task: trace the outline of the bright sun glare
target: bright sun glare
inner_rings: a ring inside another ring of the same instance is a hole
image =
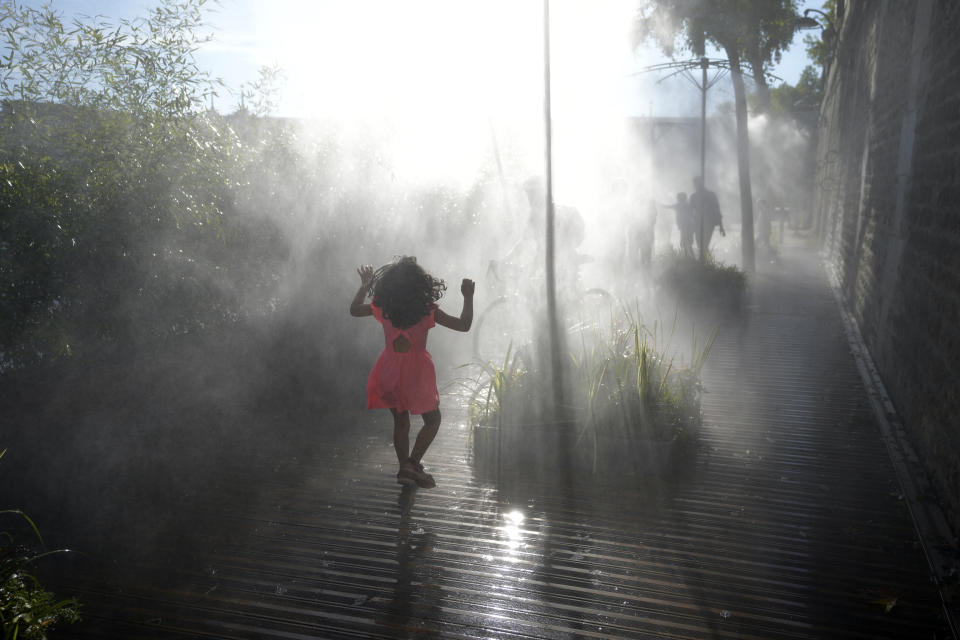
[[[519,510],[514,510],[503,514],[503,518],[505,523],[500,529],[502,542],[506,551],[505,559],[515,563],[519,558],[518,554],[524,545],[524,533],[522,526],[526,516]]]
[[[542,154],[543,76],[542,3],[495,0],[480,2],[451,2],[447,0],[389,1],[288,0],[275,3],[255,3],[260,40],[272,43],[271,59],[263,63],[279,63],[286,73],[286,88],[282,100],[287,113],[368,127],[391,140],[394,165],[413,175],[464,177],[474,175],[479,165],[488,159],[492,136],[520,141],[538,161]],[[631,14],[630,2],[555,2],[551,7],[552,83],[555,126],[569,133],[569,152],[577,154],[593,150],[612,120],[623,119],[624,77],[630,61],[624,37]]]

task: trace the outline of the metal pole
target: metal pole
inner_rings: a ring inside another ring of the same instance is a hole
[[[707,86],[707,73],[709,62],[706,57],[701,57],[702,80],[701,87],[701,132],[700,177],[705,190],[705,160],[706,138],[706,108]],[[700,261],[705,263],[706,251],[704,244],[705,226],[703,212],[699,211],[699,218],[700,231],[699,242]],[[701,207],[702,209],[703,204],[701,195]]]
[[[552,130],[550,52],[550,25],[549,0],[544,0],[544,109],[545,131],[545,164],[546,182],[545,187],[546,267],[546,298],[550,341],[549,341],[552,383],[555,414],[563,405],[563,391],[562,360],[559,327],[557,315],[555,273],[555,238],[554,221],[555,215],[552,185]]]

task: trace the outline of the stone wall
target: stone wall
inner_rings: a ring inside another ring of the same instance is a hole
[[[814,213],[823,248],[839,278],[844,301],[856,319],[890,395],[934,483],[955,531],[960,531],[960,253],[960,37],[960,4],[954,0],[847,0],[838,30],[835,57],[828,70],[820,121]]]

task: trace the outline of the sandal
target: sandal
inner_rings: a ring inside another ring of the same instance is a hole
[[[402,470],[396,474],[397,478],[397,484],[408,486],[413,486],[418,484],[417,482],[416,475],[413,471],[407,470]]]
[[[398,479],[402,475],[406,478],[413,479],[419,488],[432,488],[436,487],[436,483],[432,475],[426,473],[422,464],[418,463],[411,459],[408,459],[408,463],[414,468],[410,469],[402,469],[398,474]]]

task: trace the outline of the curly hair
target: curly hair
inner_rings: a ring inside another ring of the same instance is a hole
[[[446,288],[444,281],[433,277],[417,264],[415,257],[403,256],[391,264],[379,268],[374,275],[372,284],[373,296],[373,304],[383,309],[383,317],[389,319],[394,326],[400,329],[406,329],[416,324],[432,310],[434,303],[441,298]]]

